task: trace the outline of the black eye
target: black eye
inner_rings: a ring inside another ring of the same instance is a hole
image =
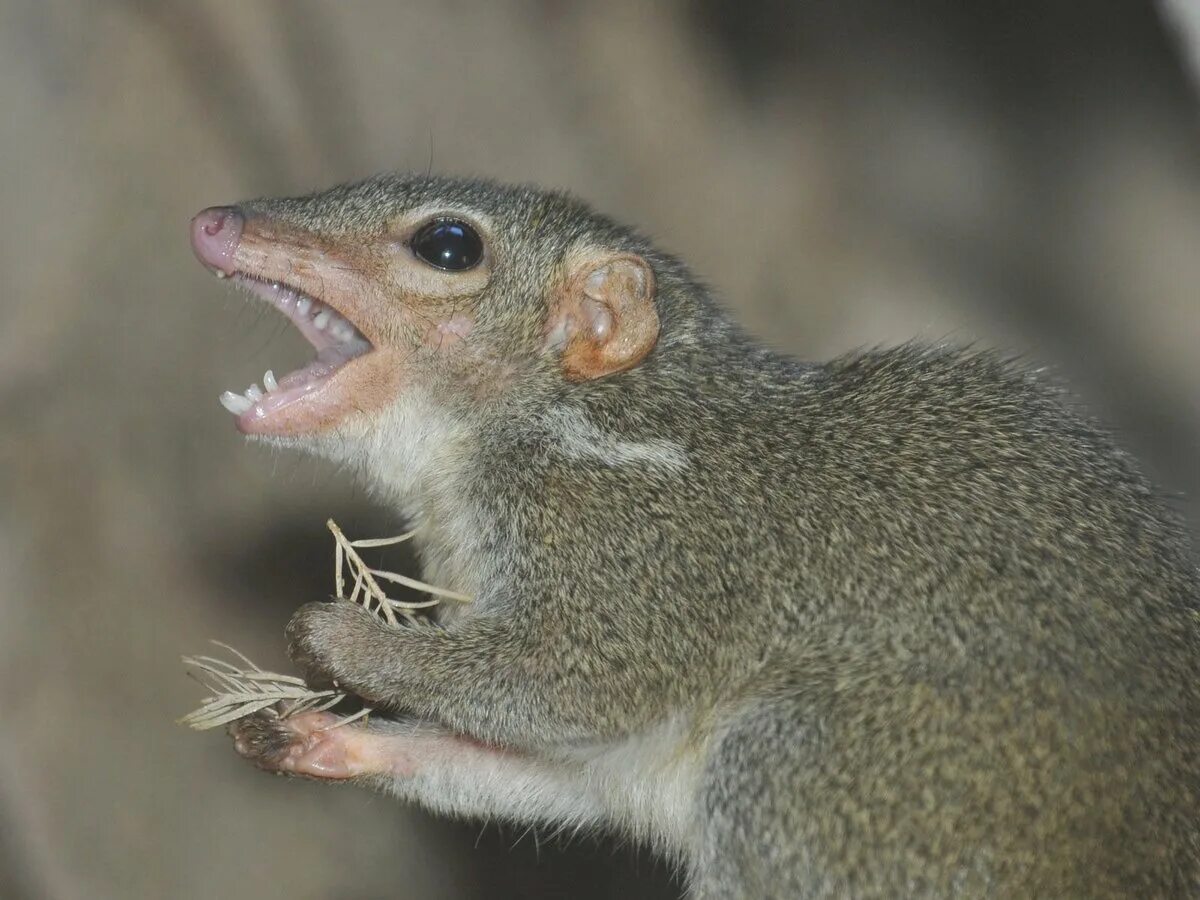
[[[417,257],[436,268],[449,271],[462,271],[472,268],[480,262],[483,254],[483,244],[478,234],[470,225],[458,220],[443,219],[433,221],[420,228],[412,238],[411,247]]]

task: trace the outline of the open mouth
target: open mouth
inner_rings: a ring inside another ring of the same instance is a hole
[[[212,208],[199,213],[192,222],[192,244],[198,258],[215,274],[268,303],[285,315],[316,350],[315,358],[302,367],[279,377],[267,369],[260,384],[253,384],[243,392],[227,390],[218,397],[222,406],[236,417],[237,428],[245,433],[290,436],[312,432],[335,424],[356,406],[350,401],[354,385],[341,376],[357,360],[375,348],[352,321],[324,300],[271,275],[292,268],[287,247],[277,246],[264,251],[264,239],[243,234],[247,220],[234,208]]]
[[[373,346],[352,323],[333,308],[285,284],[265,281],[236,271],[231,277],[234,283],[256,296],[264,299],[290,319],[317,351],[315,358],[299,369],[277,378],[270,369],[264,373],[262,386],[253,383],[245,392],[226,391],[219,396],[220,404],[240,419],[260,420],[268,417],[309,395],[326,387],[334,375],[350,361],[369,352]]]

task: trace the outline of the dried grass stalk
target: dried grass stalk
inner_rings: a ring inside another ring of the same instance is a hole
[[[212,641],[236,658],[232,661],[204,655],[182,657],[191,674],[210,692],[198,708],[178,721],[199,730],[219,727],[263,710],[284,719],[305,712],[327,710],[341,703],[348,695],[336,690],[313,691],[300,678],[265,671],[229,645]],[[358,603],[390,626],[402,627],[401,620],[412,621],[415,611],[435,606],[442,597],[469,603],[470,597],[395,573],[372,568],[364,562],[357,550],[398,544],[411,538],[412,532],[391,538],[350,541],[331,518],[326,524],[335,540],[335,596],[338,601]],[[380,580],[404,585],[434,595],[427,601],[401,601],[390,598],[379,585]],[[371,709],[364,709],[337,722],[334,727],[367,715]],[[353,585],[348,596],[345,589],[348,582]]]

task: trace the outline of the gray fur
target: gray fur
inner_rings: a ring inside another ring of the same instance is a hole
[[[769,352],[742,333],[680,263],[566,196],[479,182],[387,176],[303,199],[255,202],[247,210],[323,234],[377,236],[392,217],[422,203],[475,210],[497,224],[496,273],[478,301],[480,354],[516,373],[503,391],[468,391],[451,365],[431,359],[419,406],[445,420],[446,445],[407,454],[412,471],[395,472],[390,419],[354,425],[316,448],[356,466],[368,482],[418,523],[428,572],[478,595],[472,611],[440,626],[390,631],[351,605],[308,603],[288,625],[293,655],[316,681],[332,679],[375,704],[521,755],[564,800],[544,804],[550,822],[566,807],[582,809],[579,824],[603,823],[647,838],[680,860],[696,897],[1197,896],[1200,697],[1196,682],[1200,579],[1188,536],[1131,459],[1052,387],[995,353],[909,345],[808,366]],[[582,245],[640,253],[655,269],[662,331],[656,348],[636,369],[589,383],[565,382],[551,352],[540,352],[550,286],[569,250]],[[482,787],[473,801],[447,802],[448,789],[398,781],[386,789],[445,810],[488,815]],[[546,428],[565,419],[605,436],[594,455]],[[685,791],[686,814],[659,817],[635,798]],[[612,760],[629,758],[628,786],[606,781]],[[670,464],[608,447],[668,448]]]

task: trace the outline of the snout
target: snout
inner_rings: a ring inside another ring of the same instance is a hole
[[[194,253],[202,263],[220,277],[234,274],[234,255],[241,239],[246,219],[236,207],[223,206],[204,209],[191,220],[191,240]]]

